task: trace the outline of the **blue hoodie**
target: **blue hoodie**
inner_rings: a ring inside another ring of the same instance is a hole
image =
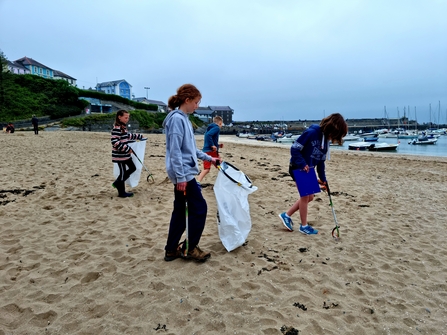
[[[324,136],[319,125],[312,125],[307,129],[296,139],[291,148],[291,157],[290,162],[294,169],[302,169],[307,165],[310,167],[316,167],[320,180],[324,182],[326,181],[325,170],[325,162],[329,146],[329,142]]]
[[[166,135],[166,169],[168,177],[173,184],[191,181],[199,172],[197,158],[204,160],[211,161],[212,157],[197,149],[192,125],[187,114],[182,111],[177,109],[170,112],[164,120],[163,125]]]
[[[219,150],[218,141],[219,140],[220,128],[216,123],[211,123],[207,128],[206,132],[204,136],[204,145],[203,150],[204,152],[208,152],[213,151],[211,147],[211,146],[215,146],[217,148],[217,152]]]

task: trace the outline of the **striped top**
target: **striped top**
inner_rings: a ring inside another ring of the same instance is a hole
[[[133,134],[128,132],[125,125],[114,125],[111,133],[112,153],[112,162],[116,163],[124,161],[131,159],[130,149],[131,150],[130,146],[127,144],[134,142],[143,138],[143,134]]]

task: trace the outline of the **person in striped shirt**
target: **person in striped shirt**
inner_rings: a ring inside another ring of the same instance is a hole
[[[136,169],[135,165],[132,160],[131,155],[133,152],[131,148],[128,144],[144,138],[142,134],[134,134],[127,131],[127,125],[130,116],[128,111],[124,110],[119,110],[117,113],[113,128],[111,132],[112,154],[112,162],[117,163],[120,171],[119,175],[112,185],[114,187],[118,190],[118,196],[124,198],[133,196],[133,193],[125,191],[125,182]]]

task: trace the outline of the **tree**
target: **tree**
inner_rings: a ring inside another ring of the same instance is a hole
[[[5,101],[4,96],[4,74],[9,71],[8,70],[8,62],[6,57],[2,51],[0,49],[0,62],[1,66],[0,77],[0,114],[4,113],[3,112],[3,108]]]

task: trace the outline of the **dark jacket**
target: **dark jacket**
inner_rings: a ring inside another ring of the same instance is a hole
[[[293,169],[302,169],[307,165],[310,167],[316,167],[320,180],[324,182],[326,181],[325,170],[325,163],[327,152],[328,152],[329,142],[324,136],[319,125],[312,125],[307,129],[296,139],[291,148],[291,156],[290,163]]]
[[[220,127],[215,123],[211,123],[213,124],[208,125],[206,132],[204,136],[204,145],[203,150],[204,152],[208,152],[213,151],[211,147],[212,146],[216,146],[218,152],[219,148],[218,139],[219,141]]]
[[[32,125],[34,126],[38,126],[38,118],[37,117],[33,117],[32,120]]]

